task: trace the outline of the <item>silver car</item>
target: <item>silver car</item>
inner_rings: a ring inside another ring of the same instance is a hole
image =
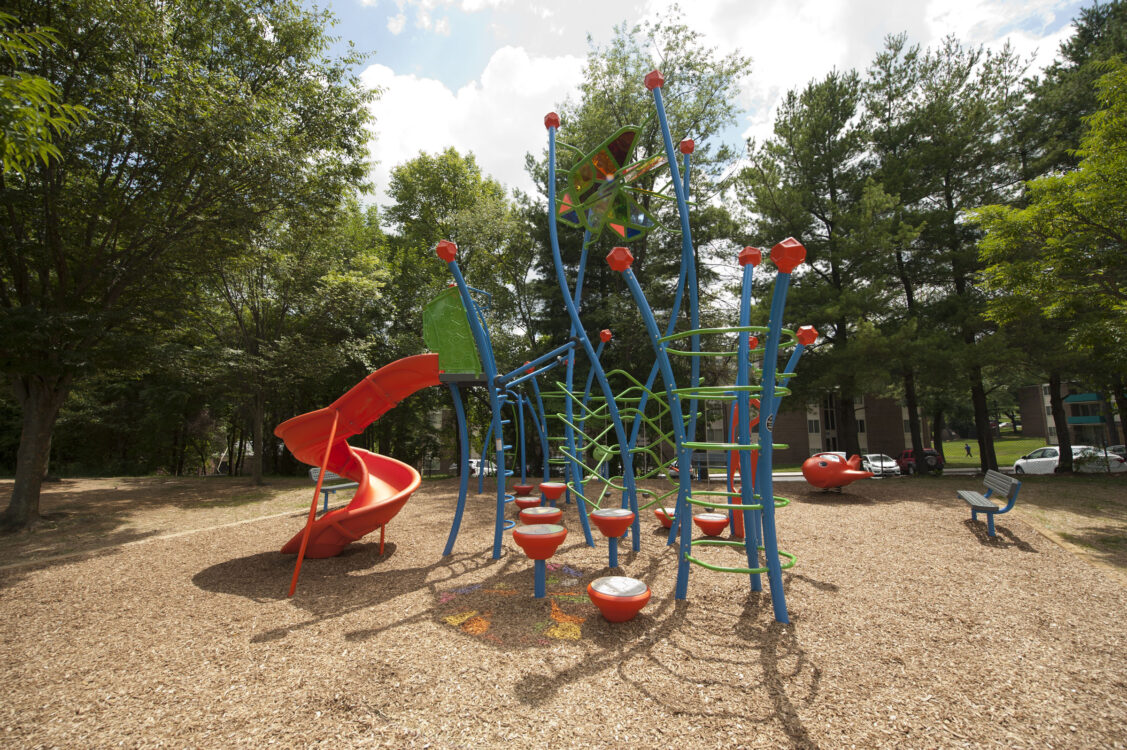
[[[1073,467],[1075,471],[1085,473],[1127,472],[1127,462],[1117,454],[1085,445],[1072,445]],[[1015,462],[1013,467],[1015,474],[1051,474],[1055,472],[1059,462],[1059,446],[1047,446],[1033,451]]]
[[[899,476],[902,472],[894,459],[884,454],[866,454],[862,456],[862,468],[873,473],[876,476]]]

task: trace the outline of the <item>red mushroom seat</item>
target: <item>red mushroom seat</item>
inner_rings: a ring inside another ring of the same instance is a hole
[[[643,581],[623,576],[606,576],[591,582],[587,588],[588,596],[609,622],[626,622],[633,618],[651,598],[651,591]]]
[[[556,550],[563,542],[567,534],[567,529],[561,525],[553,524],[518,525],[512,532],[514,540],[524,551],[529,558],[535,560],[546,560],[553,556]]]
[[[663,507],[661,508],[655,508],[654,511],[655,515],[661,523],[663,527],[668,528],[672,527],[672,522],[676,514],[676,507]]]
[[[693,518],[694,524],[698,526],[706,536],[717,536],[721,535],[728,524],[728,517],[726,513],[712,512],[707,512],[694,515]]]
[[[532,525],[539,524],[558,524],[562,519],[563,513],[561,509],[545,506],[536,506],[521,510],[520,515],[520,520],[522,524]]]
[[[592,521],[604,536],[610,538],[619,538],[624,534],[634,520],[635,514],[630,510],[623,508],[607,508],[592,511],[589,516]]]
[[[541,492],[547,500],[553,502],[561,498],[566,488],[566,484],[557,482],[543,482],[538,486]]]

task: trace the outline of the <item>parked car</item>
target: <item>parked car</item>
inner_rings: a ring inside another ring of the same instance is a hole
[[[866,454],[862,456],[862,466],[865,470],[870,471],[876,476],[900,476],[901,472],[900,468],[894,459],[884,454]]]
[[[1108,451],[1085,445],[1072,445],[1073,467],[1075,471],[1085,473],[1127,472],[1127,460],[1108,449]],[[1014,462],[1014,474],[1053,474],[1058,467],[1060,451],[1058,446],[1047,446],[1031,452]]]
[[[1113,445],[1108,447],[1108,451],[1116,454],[1125,459],[1127,459],[1127,446],[1123,445]]]
[[[917,463],[917,457],[912,449],[907,449],[900,452],[896,461],[902,474],[910,475],[920,471],[936,474],[941,474],[945,465],[943,456],[933,449],[923,449],[922,454],[922,460]],[[918,467],[918,463],[923,464]]]
[[[468,476],[477,476],[479,467],[481,463],[480,459],[472,458],[468,460],[469,467]],[[485,463],[485,476],[492,476],[496,475],[496,465],[491,461],[486,460]],[[455,462],[449,465],[449,472],[456,475],[459,471],[459,463]]]

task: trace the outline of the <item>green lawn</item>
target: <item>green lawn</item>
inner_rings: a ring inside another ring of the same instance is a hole
[[[1014,461],[1030,452],[1046,445],[1045,438],[1026,438],[1018,436],[1005,435],[995,438],[994,447],[999,467],[1012,467]],[[963,448],[963,443],[953,441],[944,444],[944,452],[947,466],[953,467],[976,468],[980,466],[977,441],[964,441],[971,445],[973,457],[966,457]]]

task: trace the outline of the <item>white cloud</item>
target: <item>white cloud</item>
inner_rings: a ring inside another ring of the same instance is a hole
[[[400,12],[398,15],[389,17],[387,23],[387,28],[390,33],[394,35],[399,35],[404,29],[406,22],[406,15]]]
[[[372,105],[376,135],[371,144],[373,158],[379,161],[372,172],[376,202],[384,202],[391,169],[424,151],[432,154],[451,146],[463,153],[472,151],[483,171],[510,187],[531,191],[532,185],[523,168],[525,152],[539,153],[547,145],[543,117],[559,102],[576,91],[582,75],[582,56],[537,57],[518,47],[506,46],[495,51],[479,78],[454,92],[435,79],[399,74],[384,65],[372,65],[360,76],[366,85],[383,87],[385,93]]]
[[[511,187],[531,188],[523,169],[523,153],[544,148],[543,115],[578,86],[587,49],[586,34],[590,30],[597,44],[605,44],[616,21],[669,20],[671,0],[574,0],[567,13],[549,13],[553,6],[504,0],[396,0],[404,26],[412,12],[417,27],[451,35],[451,44],[497,47],[482,71],[468,71],[475,79],[457,91],[434,80],[375,64],[364,73],[365,80],[387,87],[387,93],[373,107],[378,135],[372,151],[381,162],[373,173],[379,202],[391,168],[424,150],[435,152],[450,145],[463,152],[473,151],[484,170]],[[738,128],[727,137],[752,136],[761,140],[770,134],[779,96],[835,69],[866,69],[888,34],[907,32],[911,42],[927,46],[952,33],[967,44],[999,48],[1007,38],[1020,56],[1027,57],[1038,47],[1037,67],[1051,62],[1060,43],[1072,30],[1060,20],[1075,15],[1077,0],[847,0],[682,0],[685,22],[703,34],[703,42],[723,54],[738,51],[753,58],[751,74],[743,81],[738,106],[743,113]],[[459,34],[460,12],[489,12],[488,33],[469,38]]]

